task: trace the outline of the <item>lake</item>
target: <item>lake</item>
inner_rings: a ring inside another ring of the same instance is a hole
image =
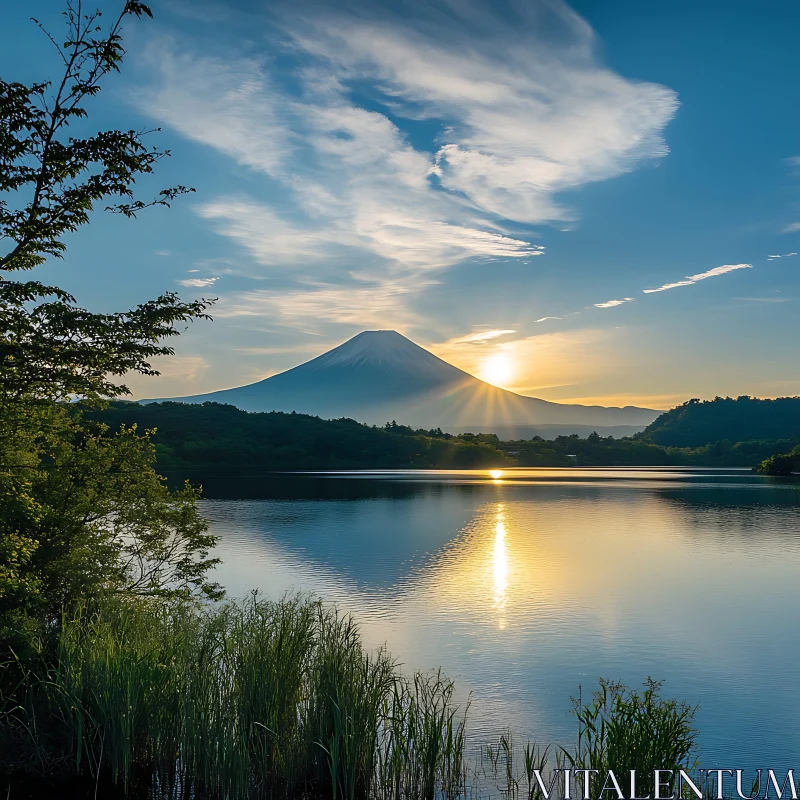
[[[440,668],[458,684],[462,698],[471,692],[470,729],[476,736],[495,735],[506,729],[542,742],[571,745],[575,735],[569,697],[592,690],[601,676],[639,685],[648,675],[664,681],[664,694],[698,704],[702,767],[795,767],[800,737],[800,693],[795,686],[800,655],[800,481],[770,479],[740,470],[575,468],[448,472],[418,471],[274,475],[204,480],[206,496],[240,499],[205,499],[201,508],[220,538],[218,578],[237,597],[256,587],[272,599],[291,591],[312,592],[356,616],[368,647],[386,646],[408,670]]]

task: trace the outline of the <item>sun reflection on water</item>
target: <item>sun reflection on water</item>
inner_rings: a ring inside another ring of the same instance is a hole
[[[495,533],[493,551],[494,604],[499,615],[498,626],[501,630],[506,627],[506,618],[505,611],[507,599],[509,568],[509,563],[506,542],[506,532],[504,516],[504,504],[497,504],[495,524]]]

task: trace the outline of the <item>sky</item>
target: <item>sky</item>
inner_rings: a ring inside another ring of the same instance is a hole
[[[67,258],[38,268],[38,279],[62,285],[93,311],[121,310],[170,290],[186,298],[214,297],[213,322],[194,322],[176,342],[176,356],[160,361],[160,378],[131,377],[135,397],[180,396],[251,383],[311,359],[365,329],[395,329],[458,367],[513,391],[555,401],[666,408],[694,397],[800,395],[800,255],[800,4],[793,0],[769,3],[667,0],[560,3],[556,0],[341,0],[319,3],[308,0],[153,0],[154,20],[127,24],[124,68],[89,106],[95,126],[158,130],[149,139],[173,154],[140,187],[143,198],[168,185],[189,184],[196,192],[130,221],[98,211],[89,226],[67,238]],[[32,0],[4,9],[3,79],[30,82],[58,75],[57,55],[29,15],[60,33],[61,1]],[[121,3],[100,0],[108,17]]]

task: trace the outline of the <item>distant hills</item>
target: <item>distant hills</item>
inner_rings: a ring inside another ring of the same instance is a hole
[[[769,459],[769,472],[788,472],[800,466],[800,443],[800,398],[765,401],[743,398],[688,403],[662,415],[644,432],[628,438],[602,437],[594,433],[587,436],[561,436],[548,440],[537,436],[504,442],[492,433],[465,433],[457,437],[437,429],[419,430],[393,423],[376,428],[348,419],[326,420],[298,413],[272,412],[255,413],[216,403],[188,404],[171,402],[144,404],[116,401],[101,409],[83,410],[84,415],[117,431],[121,425],[137,424],[140,430],[157,428],[154,438],[158,468],[179,482],[186,478],[203,484],[208,496],[243,496],[235,477],[261,476],[270,471],[421,468],[459,469],[519,466],[559,467],[578,466],[754,466]],[[655,442],[666,439],[692,442],[684,448]],[[781,414],[763,413],[777,407]],[[722,438],[706,441],[710,435]],[[778,419],[780,431],[772,422]]]
[[[708,401],[693,399],[661,415],[636,437],[659,445],[673,447],[701,447],[721,441],[738,442],[759,440],[800,439],[800,397],[788,397],[773,399],[760,399],[746,396],[735,398],[718,398]]]
[[[560,404],[520,395],[488,384],[444,361],[395,331],[363,331],[341,345],[297,367],[250,385],[199,395],[171,399],[184,403],[219,402],[252,412],[279,411],[305,413],[326,419],[349,418],[378,426],[394,419],[415,428],[438,428],[455,433],[462,431],[498,432],[505,438],[529,438],[534,435],[550,437],[574,433],[586,436],[594,430],[611,435],[629,435],[644,428],[658,417],[659,411],[631,406],[621,408]]]

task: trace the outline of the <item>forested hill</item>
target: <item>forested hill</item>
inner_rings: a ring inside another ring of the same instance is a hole
[[[726,441],[733,442],[741,441],[791,439],[800,438],[800,397],[788,397],[771,400],[743,396],[736,398],[719,398],[709,401],[691,400],[661,415],[635,438],[670,447],[702,447],[709,444]]]
[[[140,429],[158,429],[153,439],[156,447],[158,468],[163,470],[230,471],[253,468],[267,470],[312,470],[403,468],[475,468],[507,465],[510,460],[495,446],[497,436],[453,437],[438,430],[418,431],[392,423],[382,428],[368,426],[350,419],[325,420],[304,414],[276,412],[250,413],[219,403],[196,405],[168,402],[143,405],[116,401],[103,410],[86,413],[89,417],[106,424],[113,430],[136,423]]]
[[[643,434],[630,438],[560,436],[550,442],[537,436],[529,440],[501,442],[493,433],[451,435],[438,430],[417,430],[392,422],[383,427],[369,426],[347,418],[326,420],[304,414],[275,412],[246,412],[221,403],[189,404],[169,402],[144,405],[116,401],[101,411],[85,412],[87,416],[108,425],[112,431],[136,423],[140,429],[157,429],[153,438],[159,469],[175,478],[204,481],[208,475],[220,473],[234,475],[249,471],[316,471],[346,469],[391,469],[414,468],[462,469],[510,466],[539,466],[543,467],[676,465],[753,467],[777,454],[785,454],[800,443],[796,412],[789,424],[776,424],[776,435],[769,439],[740,437],[730,422],[719,434],[713,429],[714,414],[701,418],[695,440],[712,439],[708,444],[683,447],[657,443]],[[664,426],[655,429],[655,436],[683,436],[686,442],[697,410],[704,415],[730,407],[762,409],[783,401],[719,401],[704,403],[691,402],[661,416]],[[748,431],[752,421],[745,416],[740,428]]]

